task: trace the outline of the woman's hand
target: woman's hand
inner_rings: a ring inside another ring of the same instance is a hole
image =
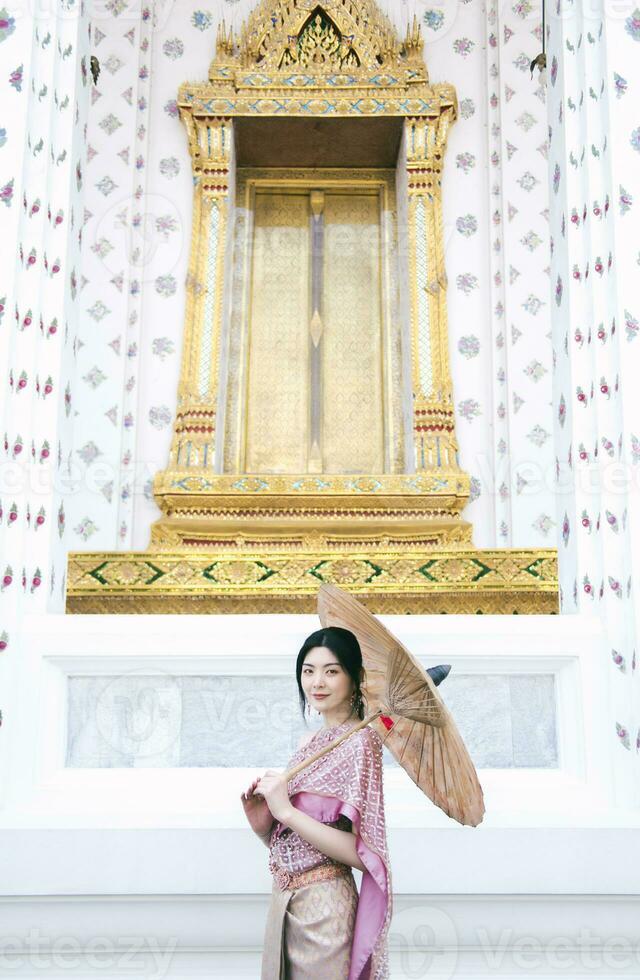
[[[256,791],[264,796],[269,809],[274,818],[283,824],[292,809],[288,794],[287,782],[283,773],[268,769],[262,778],[258,780]]]
[[[252,829],[259,837],[265,838],[269,833],[273,824],[274,817],[270,810],[266,799],[261,796],[254,795],[259,779],[256,779],[241,796],[241,800],[245,814]]]

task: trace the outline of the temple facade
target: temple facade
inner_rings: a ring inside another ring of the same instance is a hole
[[[486,816],[479,828],[460,828],[429,804],[386,752],[384,784],[396,902],[390,941],[392,977],[514,975],[612,976],[612,947],[630,973],[637,967],[640,716],[637,657],[640,484],[637,267],[640,260],[640,10],[593,0],[440,3],[361,0],[192,3],[56,0],[48,10],[0,10],[0,214],[0,354],[3,384],[0,507],[0,798],[3,928],[22,971],[67,969],[66,935],[84,976],[108,968],[120,976],[134,953],[148,976],[258,977],[269,880],[265,853],[244,822],[238,794],[258,771],[284,766],[301,731],[293,669],[301,640],[317,626],[315,594],[323,581],[356,593],[426,665],[452,664],[443,692],[476,766],[485,794]]]

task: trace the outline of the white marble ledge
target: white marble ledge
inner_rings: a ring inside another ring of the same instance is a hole
[[[249,830],[74,830],[21,830],[3,830],[0,846],[0,895],[163,895],[268,894],[271,887],[266,848]],[[638,868],[640,864],[640,834],[636,828],[573,828],[484,829],[480,831],[449,829],[390,829],[389,838],[394,891],[405,894],[597,894],[638,895]]]
[[[307,614],[215,615],[65,615],[48,614],[28,616],[22,625],[25,642],[50,655],[111,653],[119,655],[196,657],[279,655],[283,661],[293,663],[302,640],[320,625],[316,615]],[[460,646],[459,652],[471,651],[475,654],[492,655],[501,652],[517,653],[525,649],[554,654],[577,651],[581,645],[592,646],[594,637],[602,632],[600,621],[595,617],[547,615],[536,616],[464,615],[433,616],[425,615],[380,615],[379,619],[404,642],[413,642],[411,649],[419,655],[439,656]],[[496,637],[501,650],[495,648]],[[117,636],[117,647],[112,643]]]

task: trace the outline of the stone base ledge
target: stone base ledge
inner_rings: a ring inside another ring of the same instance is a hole
[[[2,941],[0,945],[0,975],[24,977],[101,977],[115,980],[128,976],[143,976],[149,980],[186,980],[191,977],[212,980],[259,980],[268,896],[252,894],[145,896],[123,894],[110,896],[0,898]],[[534,975],[539,980],[568,976],[571,980],[637,978],[640,961],[637,926],[640,910],[638,896],[467,894],[396,893],[389,939],[391,979],[464,980],[501,977],[507,980]]]
[[[2,829],[0,896],[98,895],[269,895],[271,887],[266,848],[248,829]],[[394,890],[406,894],[564,895],[639,895],[640,819],[629,814],[629,826],[497,828],[393,828],[388,831]]]

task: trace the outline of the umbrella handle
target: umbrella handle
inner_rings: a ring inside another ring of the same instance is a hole
[[[367,717],[330,744],[310,757],[305,759],[300,763],[285,773],[285,779],[288,782],[301,771],[336,747],[349,737],[383,714],[383,708],[370,713]]]

